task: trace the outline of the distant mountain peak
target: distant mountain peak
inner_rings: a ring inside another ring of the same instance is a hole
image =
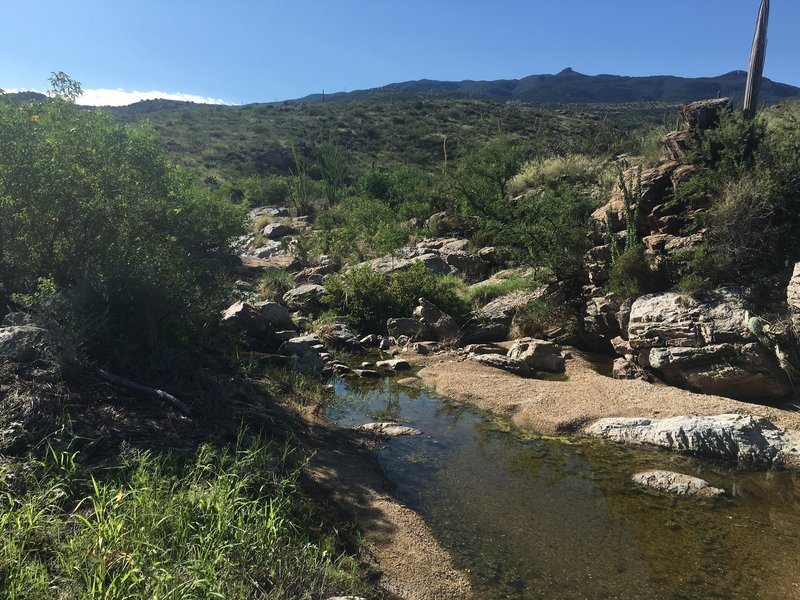
[[[555,75],[533,75],[516,80],[477,81],[473,80],[455,81],[418,80],[392,84],[372,89],[326,95],[326,101],[374,100],[431,97],[467,97],[548,105],[569,104],[614,104],[642,102],[684,103],[715,97],[729,97],[736,101],[742,100],[747,74],[743,71],[734,71],[715,77],[641,76],[623,76],[606,74],[586,75],[567,67]],[[760,97],[762,104],[775,104],[790,98],[800,98],[800,88],[764,78]],[[322,99],[318,94],[299,99],[305,102],[317,102]]]

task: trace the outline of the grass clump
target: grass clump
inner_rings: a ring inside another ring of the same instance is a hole
[[[478,308],[485,305],[495,299],[516,291],[530,289],[532,286],[532,281],[530,277],[515,276],[506,279],[498,280],[497,282],[485,283],[468,288],[465,294],[465,300],[473,307]]]
[[[297,466],[286,452],[244,435],[230,450],[204,444],[190,457],[156,456],[146,452],[131,453],[122,468],[94,474],[80,466],[77,454],[50,449],[44,459],[31,461],[21,470],[12,463],[0,466],[0,579],[5,598],[57,599],[80,598],[230,598],[309,599],[363,591],[356,578],[358,563],[334,544],[333,537],[315,529],[308,507],[299,499]]]

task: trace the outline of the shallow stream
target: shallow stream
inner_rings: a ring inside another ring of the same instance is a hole
[[[426,521],[441,544],[450,551],[457,566],[469,573],[477,599],[585,598],[743,598],[800,598],[800,476],[789,471],[739,472],[727,466],[658,450],[579,438],[548,438],[514,428],[509,420],[387,380],[367,384],[338,380],[335,385],[335,401],[328,410],[328,419],[344,427],[372,421],[401,421],[423,431],[423,435],[392,439],[377,453],[382,469],[397,486],[396,495]],[[635,487],[629,480],[634,472],[661,467],[701,477],[731,494],[721,501],[699,501],[653,494]]]

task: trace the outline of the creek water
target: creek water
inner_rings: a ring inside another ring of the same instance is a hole
[[[391,439],[377,454],[386,475],[396,484],[396,495],[424,519],[442,545],[450,551],[457,566],[469,573],[476,599],[588,598],[663,599],[691,598],[764,599],[800,598],[800,476],[786,471],[742,472],[725,465],[643,447],[629,447],[599,440],[548,437],[515,428],[509,420],[386,379],[373,383],[337,380],[327,419],[345,427],[372,421],[400,421],[423,431],[423,435]],[[729,497],[716,501],[700,501],[649,493],[630,483],[632,473],[660,467],[698,476],[728,491]]]

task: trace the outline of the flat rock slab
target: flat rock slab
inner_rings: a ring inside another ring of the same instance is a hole
[[[505,356],[494,354],[471,354],[469,358],[484,365],[504,370],[521,377],[529,377],[531,374],[531,370],[527,363],[522,360]]]
[[[390,422],[375,422],[353,427],[354,430],[367,432],[386,437],[397,437],[409,435],[414,436],[421,435],[421,431],[414,428],[402,425],[398,423]]]
[[[373,379],[380,379],[383,375],[379,372],[374,370],[368,369],[352,369],[352,372],[362,378]]]
[[[400,371],[407,370],[411,369],[411,365],[408,361],[401,359],[392,359],[390,360],[385,360],[376,362],[375,366],[379,368],[392,370],[395,371]]]
[[[796,432],[782,430],[765,418],[736,414],[724,414],[712,416],[680,416],[663,419],[613,418],[600,419],[585,429],[590,436],[637,444],[647,444],[693,455],[737,462],[752,467],[767,467],[773,464],[791,466],[798,456],[798,437]]]
[[[711,486],[707,481],[699,478],[675,472],[663,470],[653,470],[638,473],[631,476],[634,483],[649,489],[687,497],[708,499],[725,495],[725,490]]]

